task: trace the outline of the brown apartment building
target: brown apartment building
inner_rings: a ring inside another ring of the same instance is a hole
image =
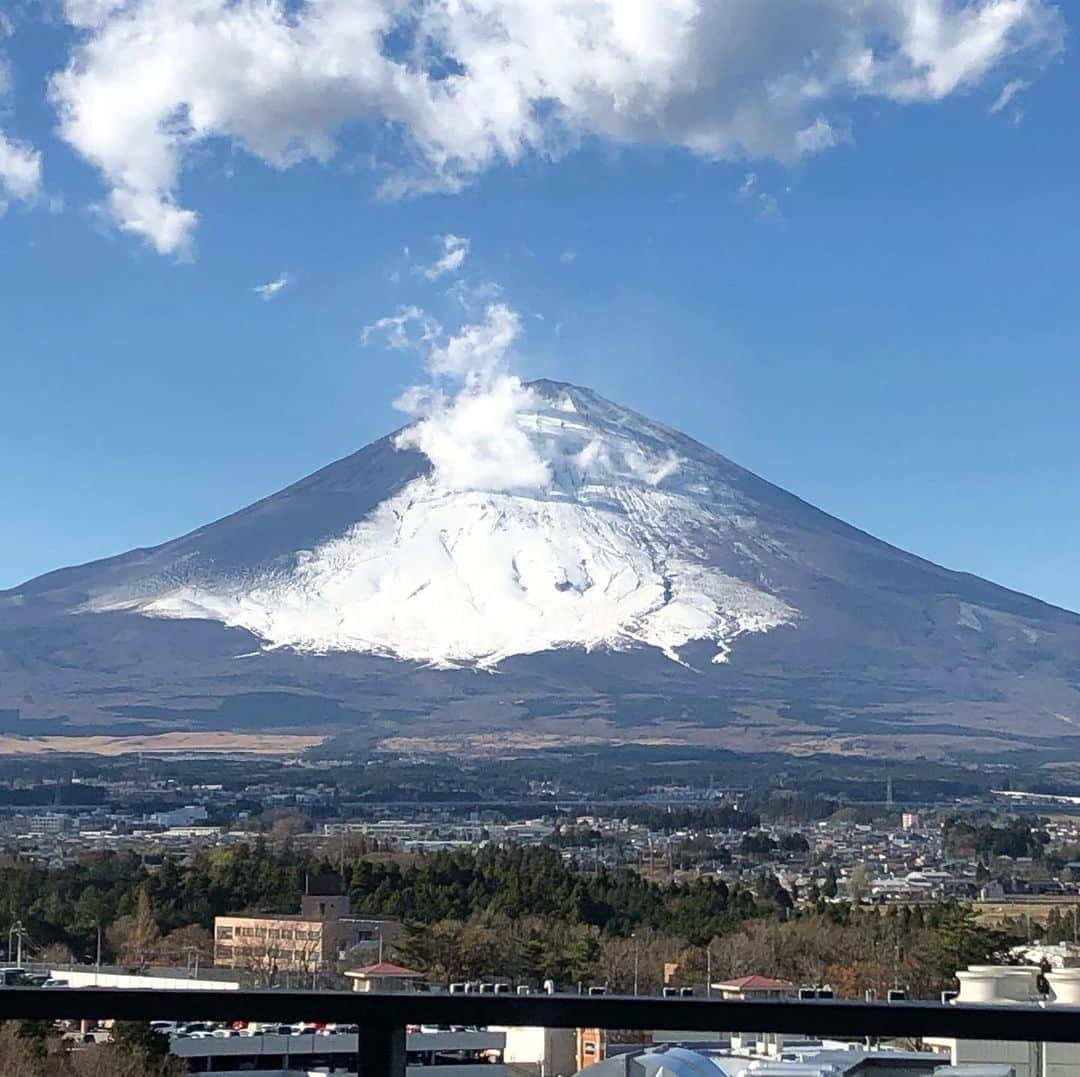
[[[397,921],[352,916],[347,896],[341,895],[321,895],[303,894],[299,914],[246,913],[216,917],[214,927],[214,964],[219,967],[245,970],[270,976],[280,972],[310,974],[331,969],[352,949],[361,947],[376,955],[399,934],[401,926]]]

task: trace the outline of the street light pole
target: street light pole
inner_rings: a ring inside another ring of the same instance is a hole
[[[636,998],[639,993],[639,941],[635,932],[632,936],[634,943],[634,967],[633,994]]]
[[[15,944],[17,948],[16,968],[22,968],[22,952],[24,929],[21,920],[16,920],[11,926],[9,930],[8,941],[8,962],[10,966],[12,958],[12,940],[14,935]]]

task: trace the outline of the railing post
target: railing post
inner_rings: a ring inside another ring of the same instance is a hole
[[[360,1023],[359,1028],[357,1063],[358,1077],[406,1077],[406,1032],[403,1024],[372,1024]]]

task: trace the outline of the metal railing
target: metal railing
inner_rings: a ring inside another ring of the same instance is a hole
[[[404,1077],[406,1061],[406,1025],[487,1025],[561,1028],[664,1029],[725,1033],[761,1033],[797,1030],[800,1034],[841,1038],[935,1038],[1060,1043],[1080,1043],[1080,1007],[1015,1004],[1006,1006],[917,1002],[861,1002],[785,999],[745,1000],[563,995],[477,995],[345,992],[170,990],[0,988],[0,1020],[102,1019],[184,1021],[332,1022],[359,1026],[357,1070],[360,1077]]]

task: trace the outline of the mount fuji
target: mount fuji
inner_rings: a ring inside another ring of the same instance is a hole
[[[947,756],[1059,747],[1080,732],[1080,616],[968,575],[943,569],[842,523],[685,436],[581,388],[543,380],[518,386],[509,433],[495,428],[464,472],[441,467],[422,420],[230,516],[162,545],[51,573],[0,594],[0,732],[22,736],[198,730],[316,731],[357,743],[453,750],[454,744],[685,743],[749,750]]]

